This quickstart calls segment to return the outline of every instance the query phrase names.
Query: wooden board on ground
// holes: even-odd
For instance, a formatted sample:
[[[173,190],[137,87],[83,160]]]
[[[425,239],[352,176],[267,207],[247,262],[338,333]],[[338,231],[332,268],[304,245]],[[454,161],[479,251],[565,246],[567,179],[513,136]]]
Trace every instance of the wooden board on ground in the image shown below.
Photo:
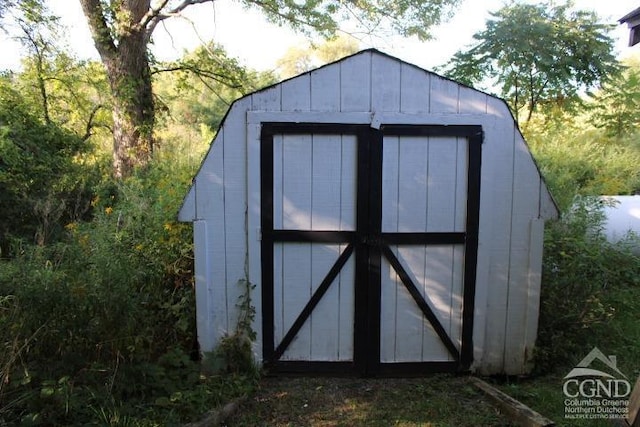
[[[474,385],[486,394],[491,400],[503,413],[509,417],[518,425],[525,427],[540,427],[555,426],[554,422],[541,415],[522,403],[485,382],[477,378],[471,378]]]
[[[640,427],[640,377],[638,377],[630,397],[629,404],[629,411],[627,420],[629,425],[633,427]]]

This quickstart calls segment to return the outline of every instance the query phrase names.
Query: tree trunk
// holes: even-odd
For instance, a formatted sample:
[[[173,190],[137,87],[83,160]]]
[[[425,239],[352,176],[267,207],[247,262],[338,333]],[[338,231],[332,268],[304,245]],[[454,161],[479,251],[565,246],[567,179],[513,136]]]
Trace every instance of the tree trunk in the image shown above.
[[[113,98],[113,121],[114,125],[113,167],[114,175],[119,178],[129,175],[135,166],[143,166],[149,161],[153,148],[154,104],[152,94],[151,76],[143,34],[137,34],[121,39],[118,48],[119,56],[105,62],[108,72],[110,86]]]
[[[114,123],[113,142],[113,173],[115,177],[120,178],[130,175],[134,168],[148,163],[153,149],[154,105],[152,92],[151,77],[147,51],[148,37],[144,27],[138,24],[149,9],[151,0],[123,0],[111,3],[111,7],[115,8],[115,22],[109,27],[102,0],[80,0],[83,10],[88,22],[96,48],[106,69],[113,101],[113,119]]]

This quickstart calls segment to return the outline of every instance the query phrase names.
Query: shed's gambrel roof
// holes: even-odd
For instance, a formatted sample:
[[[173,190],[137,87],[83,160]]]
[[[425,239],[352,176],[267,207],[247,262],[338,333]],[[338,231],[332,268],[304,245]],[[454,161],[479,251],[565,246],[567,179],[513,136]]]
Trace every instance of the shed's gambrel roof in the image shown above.
[[[453,80],[405,61],[376,49],[371,48],[361,51],[315,69],[300,74],[248,94],[234,101],[227,111],[217,131],[216,136],[224,128],[229,114],[243,102],[265,96],[281,87],[294,84],[296,80],[307,78],[313,74],[328,73],[342,64],[361,56],[370,54],[384,57],[408,67],[417,72],[433,76],[440,80],[454,85],[464,91],[468,96],[473,93],[482,95],[493,100],[492,105],[493,110],[486,113],[495,115],[506,120],[510,120],[522,139],[524,139],[515,120],[508,107],[507,103],[503,99]],[[215,136],[210,147],[204,158],[180,209],[178,216],[179,221],[191,222],[198,219],[198,213],[196,207],[195,183],[210,155],[216,139]],[[556,218],[559,214],[558,206],[552,196],[544,185],[551,206],[547,210],[543,217],[548,218]],[[535,160],[531,155],[533,161],[544,184],[544,179]],[[347,106],[338,112],[350,112],[355,111]],[[262,110],[253,103],[249,110],[257,111]],[[376,112],[375,108],[370,106],[369,111],[373,116]],[[323,111],[321,108],[310,111]],[[335,111],[330,108],[326,111]],[[282,108],[284,112],[288,108]]]

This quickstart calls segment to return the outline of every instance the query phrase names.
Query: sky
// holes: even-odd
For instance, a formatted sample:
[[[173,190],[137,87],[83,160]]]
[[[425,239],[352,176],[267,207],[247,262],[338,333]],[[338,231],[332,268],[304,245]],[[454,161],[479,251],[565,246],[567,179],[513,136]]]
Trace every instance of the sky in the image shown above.
[[[159,25],[154,33],[152,50],[157,59],[166,60],[178,58],[186,49],[193,49],[203,41],[214,40],[224,46],[230,55],[238,58],[242,64],[260,70],[270,70],[275,68],[276,61],[284,55],[289,47],[306,45],[306,39],[286,29],[267,23],[257,11],[245,10],[236,2],[229,0],[217,0],[212,3],[193,6],[187,10],[191,21],[179,18],[166,20],[167,26]],[[361,48],[374,47],[408,62],[429,70],[446,62],[457,51],[471,44],[473,34],[483,29],[490,12],[498,9],[504,4],[505,0],[464,0],[452,19],[433,30],[434,40],[427,42],[397,37],[380,38],[361,41]],[[49,4],[54,13],[60,16],[67,29],[68,41],[73,52],[81,59],[98,58],[78,0],[50,0]],[[616,24],[618,19],[639,6],[639,0],[575,0],[576,8],[596,11],[603,21]],[[0,32],[0,69],[19,69],[20,47],[5,34]],[[629,32],[626,25],[618,25],[612,35],[616,43],[616,51],[621,58],[638,53],[638,46],[631,48],[627,47]]]

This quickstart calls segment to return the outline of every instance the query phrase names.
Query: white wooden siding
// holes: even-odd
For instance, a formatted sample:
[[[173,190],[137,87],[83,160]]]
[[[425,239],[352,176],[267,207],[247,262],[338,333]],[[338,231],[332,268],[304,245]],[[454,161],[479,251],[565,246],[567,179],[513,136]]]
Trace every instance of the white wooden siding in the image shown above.
[[[400,79],[400,112],[404,113],[423,114],[429,112],[430,97],[429,84],[431,76],[432,75],[423,70],[406,63],[402,63],[400,71],[401,72]]]
[[[224,161],[224,197],[223,202],[225,230],[224,235],[224,253],[226,273],[225,277],[226,289],[225,301],[227,312],[227,331],[232,331],[237,323],[237,304],[245,289],[244,281],[246,280],[246,234],[247,183],[246,166],[247,153],[246,138],[246,114],[240,109],[231,110],[221,131],[224,137],[222,141],[224,145],[223,153]],[[248,108],[249,103],[247,99],[244,103]],[[213,236],[214,242],[217,237]]]
[[[430,112],[435,113],[459,113],[459,85],[439,76],[432,75],[430,82]]]
[[[316,70],[311,72],[311,111],[336,111],[336,106],[340,106],[340,85],[335,83],[340,81],[340,67],[334,66]]]
[[[262,121],[386,124],[460,124],[481,125],[486,136],[482,148],[480,219],[474,330],[474,368],[484,373],[525,372],[526,356],[535,342],[540,269],[541,220],[557,216],[555,205],[504,102],[378,52],[369,50],[245,97],[234,103],[202,166],[180,212],[180,220],[199,221],[194,229],[196,249],[196,281],[199,339],[203,351],[211,350],[222,334],[234,329],[236,303],[240,290],[237,281],[248,278],[256,286],[252,301],[256,308],[256,357],[261,359],[260,214],[260,125]],[[461,174],[467,167],[463,141],[438,143],[420,144],[405,152],[397,148],[412,143],[411,138],[403,139],[393,152],[385,139],[385,166],[383,226],[385,230],[423,229],[433,231],[450,226],[453,220],[455,232],[463,228],[466,183]],[[311,151],[295,152],[296,143],[282,150],[282,155],[300,156],[298,169],[283,169],[273,192],[282,226],[319,230],[326,229],[354,230],[355,221],[354,145],[340,136],[311,136]],[[323,326],[315,313],[284,357],[296,359],[306,357],[316,360],[351,360],[353,327],[345,320],[353,317],[353,260],[349,261],[317,309],[323,316],[339,323]],[[457,246],[394,248],[399,259],[430,296],[431,305],[459,344],[461,292],[459,286],[464,254]],[[425,360],[446,355],[427,324],[415,316],[415,305],[384,262],[383,307],[394,321],[384,321],[381,348],[384,360]],[[316,245],[292,249],[283,244],[275,253],[283,260],[305,259],[306,271],[281,271],[283,286],[303,275],[310,284],[333,262],[345,246]],[[439,185],[418,191],[420,179],[455,184],[454,198]],[[282,332],[295,314],[282,312],[276,326]],[[420,331],[420,344],[407,344],[408,331]],[[340,177],[340,186],[334,181],[321,182],[334,173]],[[438,157],[438,161],[418,162],[419,157]],[[335,206],[340,206],[339,218],[330,215]],[[279,295],[291,299],[291,307],[298,303],[294,295]],[[308,297],[317,283],[303,289]],[[339,331],[331,337],[330,330],[337,326]]]
[[[483,286],[478,283],[477,287],[486,288],[486,305],[480,309],[487,312],[485,328],[484,347],[484,365],[499,371],[503,365],[505,349],[505,324],[509,287],[509,266],[511,259],[510,250],[514,163],[514,145],[515,131],[512,123],[500,122],[485,138],[483,145],[483,179],[481,183],[481,191],[486,188],[491,188],[491,200],[486,200],[489,205],[481,206],[481,221],[480,230],[486,229],[490,232],[480,236],[483,246],[479,251],[479,262],[487,263],[488,275]],[[490,175],[484,172],[491,169]]]
[[[505,333],[505,352],[504,369],[506,374],[517,374],[525,363],[525,347],[529,344],[522,338],[526,337],[527,323],[527,313],[530,302],[530,294],[529,277],[536,268],[529,265],[531,254],[531,221],[537,220],[537,216],[532,217],[531,213],[538,211],[540,202],[539,189],[539,173],[520,134],[516,132],[514,147],[514,179],[513,204],[511,218],[511,243],[510,248],[511,258],[509,276],[509,283],[508,304]]]
[[[376,55],[372,57],[371,80],[371,111],[376,112],[389,111],[400,112],[401,88],[401,75],[400,71],[401,67],[401,63],[388,57]]]
[[[371,111],[371,55],[358,55],[352,57],[348,60],[336,64],[340,69],[340,79],[339,83],[340,89],[340,106],[332,111],[337,111],[348,112],[352,111],[359,112]],[[325,72],[328,67],[321,69]],[[331,84],[336,84],[339,82],[334,82]]]

